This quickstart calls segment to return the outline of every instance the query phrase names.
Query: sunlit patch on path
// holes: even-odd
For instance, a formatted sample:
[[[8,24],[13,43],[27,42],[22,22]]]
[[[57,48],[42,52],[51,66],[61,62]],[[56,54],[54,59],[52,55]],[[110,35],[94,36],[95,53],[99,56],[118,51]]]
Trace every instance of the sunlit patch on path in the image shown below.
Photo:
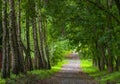
[[[39,81],[39,83],[37,84],[97,84],[96,81],[95,81],[90,77],[84,73],[82,71],[80,67],[80,60],[77,54],[75,53],[73,53],[69,55],[68,60],[69,63],[64,65],[63,66],[61,71],[60,71],[52,77],[50,79],[42,80],[44,81]]]

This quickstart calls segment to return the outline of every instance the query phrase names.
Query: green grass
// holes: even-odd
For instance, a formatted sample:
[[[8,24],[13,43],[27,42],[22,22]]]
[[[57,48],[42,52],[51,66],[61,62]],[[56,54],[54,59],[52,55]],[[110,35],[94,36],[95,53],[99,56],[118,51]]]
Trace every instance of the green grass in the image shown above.
[[[69,51],[65,51],[64,54],[65,57],[69,55],[74,51],[72,50],[67,50]]]
[[[51,68],[51,70],[35,70],[27,73],[31,74],[38,75],[40,76],[38,77],[42,79],[50,77],[51,75],[59,71],[60,70],[61,70],[62,65],[68,62],[66,61],[62,61],[64,62],[60,62],[56,65]]]
[[[109,81],[110,82],[117,82],[115,83],[120,84],[120,79],[119,81],[120,77],[120,71],[112,72],[114,73],[109,73],[106,71],[102,71],[100,72],[96,67],[92,66],[92,60],[88,59],[81,59],[81,65],[79,66],[81,66],[83,71],[92,77],[101,84],[107,84],[105,83]]]
[[[0,84],[5,84],[5,79],[1,79],[0,77]],[[1,75],[1,74],[0,73],[0,75]]]
[[[12,74],[10,78],[5,80],[6,79],[1,79],[0,77],[0,84],[35,84],[38,82],[36,81],[42,80],[46,78],[49,78],[50,77],[60,70],[61,70],[62,65],[68,63],[66,60],[62,62],[60,62],[56,65],[51,68],[51,70],[36,70],[30,71],[25,75],[20,74],[17,76],[13,74]]]

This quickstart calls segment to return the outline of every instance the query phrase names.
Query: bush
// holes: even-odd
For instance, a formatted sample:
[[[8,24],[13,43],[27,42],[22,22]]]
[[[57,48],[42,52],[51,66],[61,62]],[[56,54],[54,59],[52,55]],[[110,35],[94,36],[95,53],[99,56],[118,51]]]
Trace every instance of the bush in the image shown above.
[[[69,42],[65,40],[66,41],[62,41],[54,42],[55,43],[51,44],[50,55],[50,60],[52,65],[56,65],[56,64],[64,59],[66,53],[65,52],[70,50],[69,43]]]

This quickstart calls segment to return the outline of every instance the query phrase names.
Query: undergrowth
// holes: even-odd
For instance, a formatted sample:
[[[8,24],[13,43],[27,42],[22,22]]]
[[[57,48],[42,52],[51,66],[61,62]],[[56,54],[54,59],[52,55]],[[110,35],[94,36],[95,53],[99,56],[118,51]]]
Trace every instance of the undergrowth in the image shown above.
[[[99,71],[96,67],[92,66],[92,60],[90,59],[81,59],[81,62],[80,66],[81,66],[83,71],[92,77],[101,84],[105,84],[109,82],[111,84],[120,84],[120,79],[119,81],[120,77],[120,71],[116,71],[112,73],[108,73],[105,69],[105,71]]]
[[[0,84],[36,84],[39,80],[43,80],[43,79],[51,77],[53,75],[60,70],[61,70],[62,65],[67,63],[66,59],[65,61],[60,62],[56,65],[51,68],[51,70],[38,70],[28,71],[26,75],[24,75],[20,74],[16,76],[17,75],[12,74],[11,77],[5,80],[6,79],[1,79],[0,77]]]

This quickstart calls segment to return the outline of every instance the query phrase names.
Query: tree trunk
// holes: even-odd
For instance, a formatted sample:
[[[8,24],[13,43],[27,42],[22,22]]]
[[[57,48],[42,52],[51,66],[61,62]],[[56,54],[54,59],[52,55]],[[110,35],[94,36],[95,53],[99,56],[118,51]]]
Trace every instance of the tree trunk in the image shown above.
[[[42,17],[40,16],[39,15],[38,22],[39,33],[40,39],[40,53],[42,57],[43,66],[45,66],[44,57],[43,44],[44,46],[43,41],[43,37],[42,24]]]
[[[26,64],[26,69],[31,70],[33,70],[32,60],[30,52],[30,33],[29,20],[29,10],[30,12],[29,4],[29,0],[28,0],[26,12],[26,32],[27,46],[27,51],[25,60]]]
[[[37,7],[36,4],[36,2],[34,2],[31,4],[33,9],[31,18],[32,24],[33,33],[34,45],[34,67],[37,69],[43,69],[43,64],[42,57],[40,53],[38,42],[38,33],[37,28],[36,15],[35,16]]]
[[[51,69],[50,59],[49,55],[50,56],[49,52],[49,48],[47,44],[46,46],[46,50],[47,60],[47,69]]]
[[[120,65],[120,56],[118,56],[116,60],[116,70],[119,71]]]
[[[10,52],[9,47],[9,39],[8,28],[7,23],[8,25],[7,16],[7,1],[5,0],[3,0],[3,6],[2,10],[3,8],[2,13],[2,22],[3,34],[2,47],[2,52],[3,50],[2,54],[3,58],[2,56],[2,71],[1,69],[2,75],[1,73],[2,78],[5,78],[10,77],[10,59],[9,50]]]
[[[120,65],[120,57],[119,55],[116,59],[116,70],[119,71]],[[119,13],[119,17],[120,15],[120,0],[114,0],[118,9]],[[120,46],[118,43],[118,47]],[[119,50],[120,50],[120,48],[118,48]]]
[[[35,16],[32,20],[32,25],[33,31],[34,45],[34,54],[35,58],[34,63],[34,67],[37,69],[43,68],[43,64],[41,55],[40,54],[38,43],[38,39],[37,30],[36,23],[36,19]]]
[[[105,49],[103,43],[100,47],[100,51],[101,55],[100,60],[101,58],[100,65],[100,69],[102,72],[105,68]]]
[[[111,47],[112,43],[109,44],[109,42],[110,42],[112,38],[112,34],[110,32],[109,34],[109,39],[107,40],[109,40],[107,45],[108,57],[108,64],[107,68],[108,66],[108,71],[111,72],[113,72],[113,59],[114,59],[112,55],[113,55],[112,52],[112,51]],[[107,31],[111,31],[112,29],[112,19],[110,15],[108,13],[106,17],[107,17]],[[107,0],[107,9],[109,12],[112,7],[112,0]]]
[[[19,55],[20,53],[19,58],[20,70],[23,74],[25,70],[24,67],[24,60],[22,47],[21,40],[21,10],[20,6],[21,2],[22,1],[18,0],[18,23],[17,36],[18,39],[19,51],[20,52]]]
[[[47,26],[46,23],[47,25],[47,21],[44,21],[44,39],[45,51],[46,62],[47,66],[46,67],[47,69],[51,69],[50,61],[49,54],[49,50],[47,40],[47,28],[46,30]]]
[[[108,64],[107,68],[108,66],[108,71],[111,72],[113,72],[114,67],[113,64],[113,57],[111,52],[112,52],[110,48],[108,47],[107,51],[108,49]]]
[[[15,6],[14,0],[9,0],[10,8],[10,26],[9,30],[10,36],[10,44],[12,56],[12,72],[15,74],[19,74],[20,70],[20,61],[19,56],[20,58],[19,54],[20,55],[18,42],[17,35],[17,31],[16,33],[17,29],[17,22],[15,14],[15,8],[14,4]]]

